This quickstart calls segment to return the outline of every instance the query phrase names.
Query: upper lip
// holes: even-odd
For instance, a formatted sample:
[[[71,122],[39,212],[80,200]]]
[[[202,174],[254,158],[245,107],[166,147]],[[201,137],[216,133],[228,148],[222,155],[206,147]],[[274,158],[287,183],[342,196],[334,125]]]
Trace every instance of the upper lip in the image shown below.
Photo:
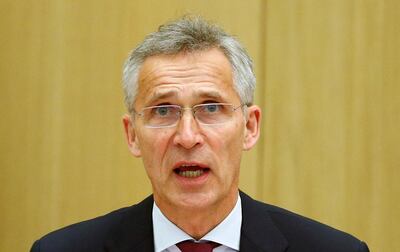
[[[204,169],[210,167],[206,165],[206,164],[195,161],[180,161],[174,164],[173,169],[175,169],[179,168],[183,166],[197,166]]]

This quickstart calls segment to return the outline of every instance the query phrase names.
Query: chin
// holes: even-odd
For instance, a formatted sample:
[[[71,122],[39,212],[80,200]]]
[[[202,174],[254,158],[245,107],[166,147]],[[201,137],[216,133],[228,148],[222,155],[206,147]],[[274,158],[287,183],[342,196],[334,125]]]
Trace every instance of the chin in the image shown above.
[[[200,192],[196,192],[188,193],[190,192],[186,193],[181,194],[175,199],[178,206],[181,207],[188,209],[198,209],[207,208],[211,205],[215,204],[217,200],[217,198],[215,194],[211,192],[211,193]]]

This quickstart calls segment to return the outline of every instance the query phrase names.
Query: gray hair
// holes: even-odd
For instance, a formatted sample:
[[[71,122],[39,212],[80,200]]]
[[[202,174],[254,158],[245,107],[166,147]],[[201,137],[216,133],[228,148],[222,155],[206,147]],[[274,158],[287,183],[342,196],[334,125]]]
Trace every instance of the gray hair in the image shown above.
[[[146,36],[143,42],[130,53],[128,58],[125,62],[123,72],[123,87],[125,95],[125,103],[129,112],[133,112],[134,103],[137,95],[139,71],[145,59],[150,56],[159,55],[175,55],[181,52],[188,52],[201,51],[214,48],[218,48],[223,52],[230,62],[233,70],[234,87],[241,100],[242,104],[249,105],[253,103],[253,95],[255,87],[255,76],[253,70],[253,64],[251,59],[245,50],[235,38],[229,35],[217,26],[209,23],[199,17],[185,17],[177,20],[160,26],[157,31]]]

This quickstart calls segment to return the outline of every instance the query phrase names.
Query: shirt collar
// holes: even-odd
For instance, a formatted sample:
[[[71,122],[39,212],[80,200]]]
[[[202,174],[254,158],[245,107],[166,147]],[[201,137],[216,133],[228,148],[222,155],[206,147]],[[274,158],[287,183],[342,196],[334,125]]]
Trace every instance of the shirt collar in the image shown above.
[[[202,238],[199,240],[213,241],[239,251],[241,225],[242,221],[242,209],[240,196],[238,196],[237,202],[232,210],[226,218],[219,224]],[[154,201],[152,214],[153,222],[154,241],[155,251],[158,252],[162,251],[184,240],[195,240],[166,218]]]

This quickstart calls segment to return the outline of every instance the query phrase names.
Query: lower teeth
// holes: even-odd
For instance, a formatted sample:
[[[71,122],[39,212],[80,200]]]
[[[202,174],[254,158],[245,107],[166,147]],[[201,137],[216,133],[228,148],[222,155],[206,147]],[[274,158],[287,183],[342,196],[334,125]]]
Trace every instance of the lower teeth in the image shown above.
[[[181,176],[191,178],[197,177],[201,176],[204,172],[203,170],[196,170],[194,171],[180,171],[179,174]]]

